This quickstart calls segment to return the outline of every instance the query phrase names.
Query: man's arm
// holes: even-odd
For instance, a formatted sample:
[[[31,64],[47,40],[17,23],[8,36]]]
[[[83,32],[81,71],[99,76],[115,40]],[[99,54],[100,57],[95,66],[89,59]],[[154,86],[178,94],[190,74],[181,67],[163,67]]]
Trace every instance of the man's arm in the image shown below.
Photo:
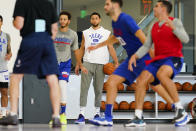
[[[13,24],[16,29],[21,30],[23,28],[24,24],[24,17],[20,16],[16,16],[14,20],[13,19]]]
[[[57,32],[58,34],[58,25],[59,24],[55,23],[51,25],[52,39],[54,40],[56,37]]]
[[[10,36],[7,34],[6,33],[8,41],[7,48],[7,53],[5,57],[5,60],[10,60],[10,59],[12,56],[11,47],[11,43],[10,45],[11,41]]]
[[[115,49],[114,49],[113,45],[108,45],[108,49],[110,54],[114,61],[115,65],[115,67],[119,67],[117,66],[119,65],[118,60]]]
[[[101,47],[108,45],[112,45],[116,43],[119,43],[119,40],[113,35],[111,36],[107,39],[107,40],[103,42],[98,44],[99,45],[93,46],[88,47],[88,49],[89,51],[94,50]]]
[[[173,21],[174,27],[173,32],[178,38],[178,40],[179,38],[181,42],[185,43],[185,44],[189,42],[189,37],[183,26],[182,22],[178,19],[174,19]]]

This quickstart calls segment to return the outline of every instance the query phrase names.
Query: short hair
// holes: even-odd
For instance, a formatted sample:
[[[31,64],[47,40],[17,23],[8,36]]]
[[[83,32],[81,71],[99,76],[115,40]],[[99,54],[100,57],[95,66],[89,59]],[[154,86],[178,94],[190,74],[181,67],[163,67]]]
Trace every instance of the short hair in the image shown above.
[[[121,8],[123,5],[123,0],[111,0],[111,2],[116,3],[118,3]]]
[[[167,8],[167,13],[170,14],[172,10],[173,7],[171,2],[167,0],[158,0],[158,2],[161,2],[163,6]]]
[[[67,15],[69,20],[71,20],[71,14],[70,13],[66,11],[62,11],[59,15],[59,17],[62,15]]]
[[[0,18],[1,22],[3,22],[3,18],[0,14]]]
[[[94,12],[90,15],[90,19],[93,15],[97,15],[100,19],[101,17],[101,15],[99,13],[95,12]]]

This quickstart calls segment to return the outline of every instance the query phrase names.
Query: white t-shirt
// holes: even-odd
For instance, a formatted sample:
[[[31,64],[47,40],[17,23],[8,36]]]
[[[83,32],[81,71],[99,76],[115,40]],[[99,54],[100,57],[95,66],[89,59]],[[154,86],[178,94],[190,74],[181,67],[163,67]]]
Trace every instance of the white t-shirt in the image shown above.
[[[109,54],[108,47],[106,46],[99,48],[95,50],[89,52],[87,49],[89,46],[94,46],[107,40],[111,33],[110,31],[105,29],[102,27],[98,28],[100,29],[95,30],[91,27],[88,29],[83,31],[83,33],[85,41],[85,51],[83,59],[83,61],[91,63],[101,64],[105,64],[108,63],[109,59]]]

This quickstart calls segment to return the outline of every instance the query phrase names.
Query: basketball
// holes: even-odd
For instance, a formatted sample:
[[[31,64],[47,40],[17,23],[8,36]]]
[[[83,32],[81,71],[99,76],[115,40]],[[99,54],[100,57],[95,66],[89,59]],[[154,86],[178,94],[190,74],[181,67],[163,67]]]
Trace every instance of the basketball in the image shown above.
[[[193,102],[192,100],[188,105],[188,110],[192,110],[192,106]]]
[[[153,105],[152,102],[148,101],[146,101],[145,103],[144,101],[143,109],[148,110],[152,110],[153,109]]]
[[[125,90],[130,91],[135,91],[136,87],[136,83],[135,82],[130,85],[126,87],[128,88]]]
[[[119,105],[117,105],[119,104],[115,101],[113,105],[113,110],[118,110]]]
[[[192,87],[193,88],[191,83],[187,82],[185,82],[185,84],[184,82],[182,86],[183,90],[184,91],[192,91]]]
[[[101,110],[105,110],[105,101],[101,101]]]
[[[172,109],[172,105],[168,103],[166,105],[166,109],[169,111],[173,110]]]
[[[106,91],[107,90],[106,85],[106,81],[103,86],[103,91]]]
[[[175,82],[176,87],[178,91],[181,91],[182,90],[182,86],[179,82]]]
[[[135,109],[135,101],[132,101],[130,104],[130,109],[133,110]]]
[[[164,102],[160,101],[158,101],[158,110],[165,110],[166,108],[166,104]]]
[[[115,68],[114,64],[112,63],[108,63],[103,66],[103,70],[104,74],[109,75],[110,75],[114,72]]]
[[[118,85],[118,91],[123,91],[124,89],[124,85],[122,83]]]
[[[119,107],[120,110],[128,110],[129,108],[129,103],[125,101],[121,101],[123,102],[120,102]]]
[[[196,82],[193,86],[193,91],[196,91]]]

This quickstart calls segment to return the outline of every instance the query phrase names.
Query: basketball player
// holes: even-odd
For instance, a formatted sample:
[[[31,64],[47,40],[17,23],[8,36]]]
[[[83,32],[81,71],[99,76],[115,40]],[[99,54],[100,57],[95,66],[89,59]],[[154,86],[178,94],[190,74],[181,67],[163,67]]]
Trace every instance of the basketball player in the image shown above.
[[[18,125],[18,120],[17,115],[19,91],[19,84],[25,73],[26,74],[36,74],[40,78],[46,78],[50,89],[50,97],[52,105],[53,112],[52,119],[53,122],[52,127],[61,127],[59,116],[60,98],[60,90],[58,82],[57,74],[59,74],[58,65],[52,39],[51,38],[55,39],[58,28],[56,12],[51,2],[47,0],[17,0],[16,2],[13,16],[14,18],[13,24],[15,28],[19,30],[22,37],[22,40],[15,63],[14,67],[13,72],[10,79],[10,96],[11,112],[7,116],[0,119],[0,125]]]
[[[140,59],[148,52],[154,42],[155,52],[155,57],[151,60],[146,63],[150,64],[144,68],[144,70],[138,78],[137,83],[135,98],[136,98],[136,110],[140,110],[140,114],[136,115],[136,117],[128,122],[125,126],[142,125],[141,120],[142,122],[142,108],[144,100],[145,92],[144,87],[149,83],[156,85],[160,83],[164,86],[172,98],[174,102],[175,107],[176,111],[176,115],[173,120],[176,126],[182,126],[186,125],[189,121],[188,115],[182,105],[180,101],[176,87],[172,79],[179,73],[181,69],[183,64],[182,43],[188,43],[189,38],[180,20],[176,18],[169,16],[172,10],[172,5],[170,1],[164,0],[159,0],[154,8],[154,15],[158,20],[153,26],[144,45],[138,49],[138,50],[131,58],[129,62],[129,69],[134,72],[134,68],[138,66],[135,61]]]
[[[87,49],[89,46],[96,45],[106,40],[107,40],[111,33],[111,32],[105,29],[101,26],[100,27],[101,18],[100,14],[96,12],[95,12],[90,15],[90,22],[92,26],[88,29],[83,31],[83,36],[81,46],[80,48],[81,58],[83,57],[83,64],[79,67],[83,70],[87,72],[82,72],[81,77],[80,101],[80,113],[78,119],[74,122],[77,124],[85,124],[85,108],[86,108],[88,92],[92,79],[93,77],[93,83],[95,95],[95,113],[94,118],[96,118],[100,116],[100,110],[103,85],[105,76],[103,72],[103,65],[109,62],[109,52],[112,57],[114,61],[116,66],[118,66],[118,59],[116,55],[115,48],[114,50],[113,45],[106,46],[94,51],[90,52],[89,53]]]
[[[60,27],[56,36],[54,43],[55,48],[59,65],[60,75],[58,78],[61,91],[61,104],[60,119],[62,124],[67,124],[66,115],[66,104],[67,100],[66,97],[67,92],[66,90],[69,79],[69,77],[71,69],[71,50],[73,50],[78,64],[79,56],[78,41],[78,37],[76,32],[69,28],[69,26],[71,19],[71,15],[69,12],[63,11],[62,11],[59,16],[59,19]]]
[[[10,59],[12,55],[11,51],[11,47],[10,42],[11,42],[9,34],[5,33],[1,30],[1,28],[3,24],[3,18],[0,14],[0,84],[1,100],[1,117],[5,117],[6,115],[8,103],[8,90],[9,74],[7,65],[7,61],[10,60]]]
[[[118,43],[122,44],[124,49],[126,50],[128,56],[124,62],[119,66],[109,78],[106,85],[107,91],[106,103],[105,116],[104,118],[99,118],[101,117],[96,118],[91,121],[92,124],[99,125],[112,126],[113,124],[112,117],[113,119],[112,112],[112,107],[117,95],[117,85],[124,82],[125,83],[129,85],[133,83],[133,82],[145,67],[145,60],[149,60],[150,58],[149,54],[147,54],[139,60],[137,62],[138,66],[134,68],[134,71],[132,72],[128,69],[128,65],[130,57],[136,52],[138,48],[140,48],[145,41],[146,38],[144,33],[142,31],[138,26],[132,17],[122,12],[121,9],[123,2],[122,0],[106,0],[104,8],[107,15],[109,15],[112,19],[112,26],[114,31],[114,35],[104,42],[99,44],[98,45],[89,47],[88,50],[94,50],[105,45],[111,44]],[[156,90],[160,96],[161,96],[169,103],[173,103],[173,102],[171,98],[167,92],[162,86],[159,85],[153,88],[153,90]]]

